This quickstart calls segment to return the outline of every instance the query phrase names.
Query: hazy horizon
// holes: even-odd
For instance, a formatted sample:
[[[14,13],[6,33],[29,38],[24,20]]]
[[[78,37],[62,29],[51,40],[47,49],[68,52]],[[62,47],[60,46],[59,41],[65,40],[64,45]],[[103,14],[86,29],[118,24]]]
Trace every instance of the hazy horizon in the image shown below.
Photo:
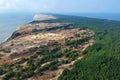
[[[0,36],[2,39],[0,42],[4,40],[10,36],[15,29],[20,25],[22,25],[28,23],[30,21],[32,21],[32,16],[33,18],[34,14],[43,13],[51,13],[60,14],[71,15],[87,17],[94,18],[107,19],[116,20],[120,20],[120,15],[119,17],[120,11],[119,12],[120,4],[119,6],[120,1],[118,0],[110,0],[112,1],[106,0],[68,0],[49,0],[0,0],[0,28],[1,28],[0,32],[1,32]]]
[[[120,13],[119,9],[120,7],[119,2],[120,4],[120,1],[118,0],[110,0],[112,1],[108,0],[75,0],[77,1],[71,0],[67,1],[59,0],[36,0],[38,1],[32,0],[0,0],[0,13],[8,13],[12,12],[10,13],[17,12],[27,12],[42,13],[40,12],[45,13]]]

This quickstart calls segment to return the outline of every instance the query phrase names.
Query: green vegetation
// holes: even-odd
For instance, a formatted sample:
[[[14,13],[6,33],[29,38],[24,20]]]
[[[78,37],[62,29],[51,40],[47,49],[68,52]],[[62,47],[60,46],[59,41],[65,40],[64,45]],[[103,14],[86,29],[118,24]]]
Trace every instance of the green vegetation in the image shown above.
[[[0,75],[2,75],[3,74],[3,70],[1,68],[0,70]]]
[[[65,45],[67,46],[71,45],[69,46],[76,48],[81,45],[85,43],[86,42],[87,42],[92,38],[88,37],[85,37],[85,38],[73,40],[65,39]]]
[[[76,37],[80,37],[80,34],[79,33],[75,33],[74,36]]]
[[[42,46],[33,53],[35,54],[28,56],[30,57],[22,58],[22,59],[12,63],[8,64],[4,64],[0,66],[0,75],[3,75],[4,73],[3,80],[8,80],[8,79],[12,80],[13,79],[17,80],[26,79],[31,77],[35,75],[36,74],[41,75],[39,76],[44,75],[44,72],[48,70],[53,71],[53,70],[57,70],[59,66],[63,64],[67,64],[74,60],[78,57],[79,54],[78,49],[80,48],[73,49],[75,48],[71,48],[72,45],[73,47],[75,43],[77,47],[85,43],[87,41],[79,38],[81,37],[75,36],[74,35],[74,40],[70,39],[69,43],[68,45],[64,44],[64,42],[67,43],[66,41],[63,41],[63,43],[61,43],[54,41],[49,41],[49,42],[46,46]],[[58,61],[58,59],[60,59],[62,60]],[[85,40],[87,38],[86,36]],[[61,58],[66,58],[64,59]],[[4,70],[3,68],[4,66]],[[78,44],[79,43],[81,44]]]
[[[103,20],[95,19],[89,19],[86,18],[82,19],[78,19],[79,21],[80,22],[79,25],[86,27],[93,30],[95,33],[95,41],[94,45],[89,47],[84,51],[85,57],[82,59],[78,61],[73,65],[73,69],[71,70],[64,70],[62,75],[60,76],[58,80],[119,80],[120,78],[120,45],[120,22],[118,21]],[[73,21],[77,23],[78,21],[75,20]]]
[[[75,60],[78,56],[78,52],[76,51],[67,50],[69,51],[65,52],[64,56],[67,58],[70,58],[70,60]]]
[[[51,63],[47,64],[46,65],[42,67],[42,71],[51,70],[56,70],[58,65],[58,63],[57,65],[58,61],[52,61]]]
[[[95,43],[91,46],[90,46],[82,53],[86,56],[80,60],[79,60],[74,64],[72,69],[71,70],[65,69],[62,74],[59,78],[58,80],[119,80],[120,78],[120,32],[120,21],[103,20],[97,19],[87,18],[81,17],[67,16],[63,16],[57,15],[58,17],[62,17],[55,20],[51,20],[43,21],[44,22],[50,23],[55,22],[67,22],[72,23],[72,25],[66,26],[64,26],[65,29],[69,29],[69,27],[74,28],[86,29],[90,29],[94,31],[95,33],[95,37],[94,35],[95,41]],[[48,44],[48,46],[43,46],[41,47],[32,55],[30,57],[24,58],[14,63],[1,65],[0,68],[0,75],[2,75],[4,74],[3,80],[7,80],[12,78],[18,80],[20,80],[28,78],[34,75],[35,74],[44,75],[44,72],[48,70],[50,70],[50,71],[58,69],[58,66],[62,64],[66,64],[77,58],[78,58],[79,52],[77,49],[82,45],[89,41],[92,38],[90,37],[85,37],[81,39],[78,37],[81,37],[82,36],[77,33],[75,33],[74,37],[69,39],[65,39],[64,44],[54,41],[50,41]],[[62,58],[62,57],[66,59],[64,60],[58,61],[58,58]],[[20,35],[21,34],[15,34],[17,35],[13,35],[13,38]],[[23,64],[26,63],[26,66],[23,66],[19,64]],[[43,66],[41,65],[46,64]],[[49,63],[47,64],[44,63]],[[4,66],[4,70],[3,68]]]
[[[11,71],[7,73],[3,78],[3,80],[7,80],[14,76],[15,74],[15,72]]]

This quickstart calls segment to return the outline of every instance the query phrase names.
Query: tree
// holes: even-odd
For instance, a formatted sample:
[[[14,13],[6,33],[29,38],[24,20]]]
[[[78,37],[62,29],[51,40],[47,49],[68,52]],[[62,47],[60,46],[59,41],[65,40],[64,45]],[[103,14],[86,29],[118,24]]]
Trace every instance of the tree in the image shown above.
[[[7,80],[12,77],[14,77],[15,73],[16,72],[11,71],[7,73],[3,78],[3,80]]]
[[[50,65],[49,70],[54,70],[58,69],[57,66],[58,65]]]
[[[43,70],[39,67],[37,70],[37,72],[39,75],[43,75]]]
[[[0,70],[0,75],[2,75],[3,74],[3,70],[1,68]]]

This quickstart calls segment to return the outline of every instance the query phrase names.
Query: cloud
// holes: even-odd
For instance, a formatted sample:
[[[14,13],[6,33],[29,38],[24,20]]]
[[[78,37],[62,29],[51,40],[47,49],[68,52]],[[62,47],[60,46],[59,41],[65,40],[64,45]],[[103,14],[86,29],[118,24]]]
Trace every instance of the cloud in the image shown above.
[[[6,3],[6,0],[1,0],[0,3],[0,10],[2,10],[9,9],[10,5],[7,1]]]
[[[42,12],[47,11],[53,11],[50,9],[54,9],[54,8],[56,4],[57,3],[53,0],[0,0],[0,11],[33,11],[40,12],[38,11]]]
[[[18,0],[0,0],[0,12],[1,10],[5,11],[13,9],[15,6],[16,8],[17,3],[18,5]]]
[[[17,11],[21,12],[19,11],[24,12],[22,11],[31,12],[120,12],[119,10],[120,4],[119,6],[120,0],[110,0],[112,1],[108,0],[0,0],[0,13],[3,12],[7,12],[11,11],[14,12],[12,11],[17,12]]]

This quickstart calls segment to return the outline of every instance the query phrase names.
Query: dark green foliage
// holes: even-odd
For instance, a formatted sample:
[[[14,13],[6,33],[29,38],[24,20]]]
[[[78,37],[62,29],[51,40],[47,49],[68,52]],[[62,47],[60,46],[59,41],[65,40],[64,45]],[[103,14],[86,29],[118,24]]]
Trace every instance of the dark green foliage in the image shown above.
[[[65,45],[68,46],[75,47],[76,48],[80,45],[84,44],[84,43],[89,41],[91,38],[89,37],[85,37],[85,38],[74,40],[65,39]]]
[[[7,73],[3,78],[3,80],[8,80],[13,77],[14,77],[15,73],[16,72],[11,71]]]
[[[65,49],[67,50],[64,51],[64,55],[65,57],[70,59],[71,60],[75,60],[78,56],[78,55],[77,51],[73,51]]]
[[[87,48],[89,49],[87,49],[82,53],[86,54],[90,51],[91,52],[99,52],[102,48],[104,45],[102,43],[98,43],[94,44],[91,48],[91,46]]]
[[[50,70],[54,70],[58,69],[57,66],[58,61],[53,61],[49,64],[46,64],[42,69],[42,71]]]
[[[16,64],[20,64],[25,62],[26,61],[28,60],[24,58],[23,57],[20,61],[16,62]]]
[[[48,42],[48,46],[58,46],[59,44],[59,43],[53,40],[52,40]]]
[[[63,76],[65,75],[68,75],[70,71],[68,69],[64,69],[61,76],[58,80],[62,80],[62,77],[64,77],[65,80],[68,80],[67,77]],[[70,76],[69,75],[69,77],[70,77]]]
[[[56,46],[56,47],[52,49],[49,53],[49,54],[53,54],[60,50],[61,48],[61,46]]]
[[[80,37],[80,34],[76,33],[73,35],[76,37]]]
[[[51,65],[49,68],[49,70],[54,70],[58,69],[57,66],[58,65]]]
[[[38,67],[37,72],[40,76],[43,75],[43,71],[40,67],[39,69]]]
[[[22,72],[22,74],[20,75],[22,79],[28,78],[33,76],[34,74],[35,73],[31,70],[30,70],[26,72]]]
[[[63,60],[62,59],[61,64],[66,64],[70,62],[67,60]]]
[[[57,52],[55,55],[55,57],[59,58],[63,56],[62,52]]]
[[[27,62],[27,64],[32,64],[33,62],[33,61],[30,57]]]
[[[1,69],[0,70],[0,75],[2,75],[4,71]]]
[[[42,63],[43,62],[39,59],[36,59],[35,64],[36,67],[41,65]]]
[[[14,32],[11,37],[12,39],[17,37],[21,35],[20,33],[16,32]]]
[[[93,46],[89,46],[84,52],[85,56],[82,60],[77,61],[73,66],[73,69],[69,71],[68,72],[67,70],[65,75],[63,71],[63,73],[59,79],[57,80],[119,80],[120,78],[120,67],[119,69],[120,63],[120,45],[120,22],[118,21],[103,20],[93,19],[89,19],[85,18],[81,20],[78,21],[82,22],[79,24],[87,27],[95,32],[95,42]],[[88,39],[86,39],[82,41],[86,41]],[[74,20],[74,21],[78,22],[75,20]]]
[[[14,77],[15,75],[15,80],[20,80],[20,73],[16,72],[15,71]]]
[[[42,67],[42,71],[44,71],[49,70],[50,64],[47,64]]]

